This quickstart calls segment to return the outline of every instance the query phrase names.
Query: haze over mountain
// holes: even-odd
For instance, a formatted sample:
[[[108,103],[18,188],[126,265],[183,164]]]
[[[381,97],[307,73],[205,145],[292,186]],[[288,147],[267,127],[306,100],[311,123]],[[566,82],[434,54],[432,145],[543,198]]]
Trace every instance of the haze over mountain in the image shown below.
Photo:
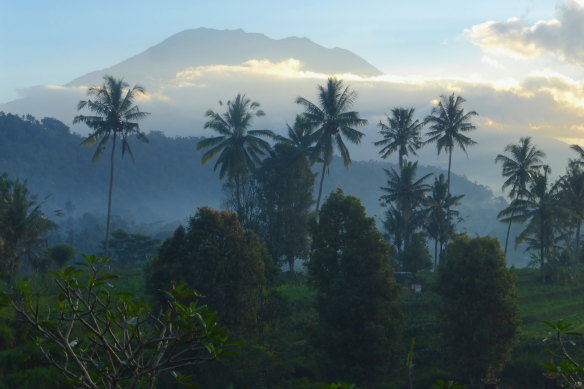
[[[502,152],[506,144],[517,142],[520,136],[531,135],[547,154],[555,173],[560,174],[570,154],[566,144],[556,138],[570,138],[570,127],[579,113],[574,106],[561,100],[553,88],[557,81],[548,77],[529,76],[521,85],[508,85],[460,79],[428,79],[385,76],[377,69],[358,56],[346,50],[325,48],[305,38],[270,39],[264,35],[236,30],[216,30],[201,28],[178,33],[158,44],[118,64],[82,76],[63,86],[49,85],[30,88],[22,99],[0,105],[2,111],[21,114],[31,114],[37,117],[54,117],[68,124],[77,113],[76,106],[78,101],[86,98],[86,86],[100,84],[104,74],[122,77],[131,84],[141,84],[149,93],[137,102],[143,110],[153,114],[141,124],[144,131],[159,130],[170,136],[203,136],[210,133],[203,131],[204,113],[209,108],[218,109],[217,101],[230,99],[240,92],[261,104],[267,116],[256,122],[257,128],[269,128],[284,134],[286,122],[290,122],[302,109],[293,102],[298,95],[314,100],[317,85],[323,83],[331,75],[337,75],[359,93],[355,108],[370,124],[363,129],[367,135],[362,145],[350,147],[354,160],[377,159],[377,149],[371,144],[379,138],[377,124],[393,106],[416,107],[417,117],[421,119],[429,113],[438,96],[455,92],[466,98],[465,109],[478,111],[480,115],[476,120],[477,130],[469,135],[479,143],[468,150],[468,156],[457,149],[453,156],[453,171],[466,175],[471,180],[490,185],[496,192],[501,186],[500,167],[493,165],[496,154]],[[446,168],[447,160],[444,155],[437,157],[435,146],[429,145],[419,152],[421,163]],[[72,128],[77,133],[86,134],[88,129],[80,124]]]

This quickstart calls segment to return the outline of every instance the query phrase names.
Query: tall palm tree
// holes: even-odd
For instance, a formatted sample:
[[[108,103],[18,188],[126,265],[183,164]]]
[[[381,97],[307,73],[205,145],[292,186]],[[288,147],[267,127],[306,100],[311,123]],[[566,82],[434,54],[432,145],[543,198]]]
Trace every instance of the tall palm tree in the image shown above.
[[[421,148],[423,144],[420,133],[424,123],[413,119],[414,108],[407,109],[402,107],[397,107],[392,109],[392,115],[390,118],[386,113],[387,125],[380,121],[378,125],[381,128],[380,133],[384,139],[373,143],[376,146],[383,146],[379,152],[382,158],[386,158],[396,151],[398,152],[399,169],[402,169],[404,162],[404,157],[410,154],[416,155],[416,151]]]
[[[450,181],[452,153],[456,145],[466,152],[467,147],[477,143],[464,134],[477,128],[471,122],[471,118],[479,114],[475,111],[465,112],[462,105],[466,100],[460,96],[453,94],[449,96],[441,95],[438,104],[432,109],[431,114],[426,117],[425,123],[430,124],[430,130],[427,134],[428,138],[426,143],[436,143],[438,154],[444,149],[449,155],[447,182],[448,195],[450,193]]]
[[[147,117],[149,113],[141,111],[134,103],[138,95],[146,93],[141,86],[136,85],[129,89],[129,84],[122,79],[117,79],[106,74],[103,86],[93,86],[88,89],[87,95],[95,98],[79,101],[77,109],[81,110],[86,108],[96,114],[92,116],[80,115],[74,116],[73,123],[84,123],[94,131],[81,143],[86,146],[91,146],[97,143],[97,147],[92,159],[93,162],[97,162],[105,150],[110,138],[112,146],[110,157],[110,174],[108,196],[108,206],[106,224],[105,249],[106,256],[109,251],[109,237],[111,214],[111,204],[114,175],[115,152],[118,138],[121,142],[122,157],[127,151],[133,157],[129,142],[129,136],[134,135],[143,142],[147,142],[147,137],[141,132],[137,122]]]
[[[203,155],[201,161],[203,165],[218,155],[214,169],[220,168],[219,173],[221,180],[227,175],[229,182],[235,184],[235,190],[237,213],[241,220],[244,215],[244,211],[242,195],[242,186],[247,175],[255,170],[256,166],[260,164],[261,158],[271,152],[271,145],[260,137],[275,138],[275,134],[269,130],[250,130],[254,118],[261,117],[265,115],[258,102],[253,102],[244,95],[238,94],[233,101],[227,101],[225,112],[221,114],[209,109],[204,115],[209,119],[205,124],[204,129],[210,128],[219,134],[219,136],[204,139],[197,143],[197,150],[208,149]],[[220,106],[223,106],[223,102],[219,101]]]
[[[451,208],[459,204],[464,195],[454,196],[448,194],[447,185],[444,174],[440,174],[439,177],[435,178],[434,183],[431,188],[431,192],[426,198],[427,213],[426,226],[426,231],[430,237],[434,240],[434,270],[436,270],[446,243],[452,236],[454,232],[454,227],[453,219],[459,217],[459,212]]]
[[[416,229],[422,226],[424,218],[424,211],[420,208],[425,199],[426,194],[429,190],[429,186],[424,181],[433,174],[427,174],[416,180],[417,162],[407,161],[399,172],[394,169],[384,169],[387,175],[387,186],[380,189],[385,193],[379,198],[383,205],[389,207],[386,224],[390,234],[395,236],[394,243],[398,251],[398,257],[409,245],[410,239]]]
[[[527,195],[527,187],[530,181],[542,166],[543,161],[542,158],[545,158],[545,153],[535,147],[531,142],[531,137],[521,137],[518,144],[510,144],[505,147],[505,154],[498,154],[495,160],[496,163],[502,162],[502,174],[506,179],[502,187],[503,192],[507,188],[511,187],[509,197],[512,201],[520,199]],[[512,221],[513,212],[508,224],[506,236],[504,253],[507,254],[508,243]]]
[[[529,187],[529,194],[527,197],[514,200],[508,208],[502,212],[502,216],[508,216],[503,221],[523,222],[527,224],[525,228],[517,238],[517,243],[521,243],[526,241],[530,243],[530,248],[538,250],[542,282],[546,281],[545,272],[545,260],[551,253],[557,241],[558,222],[564,218],[563,208],[558,200],[558,189],[557,184],[549,187],[548,182],[549,167],[545,166],[543,169],[543,173],[539,172],[535,173]]]
[[[559,184],[560,188],[559,198],[569,216],[571,223],[574,228],[573,257],[574,261],[573,264],[575,269],[580,257],[580,244],[581,226],[584,219],[584,171],[582,165],[577,161],[571,161],[568,166],[566,174],[560,178]]]
[[[320,204],[325,173],[331,163],[334,150],[337,149],[343,159],[344,164],[348,167],[351,162],[349,151],[344,142],[343,137],[352,143],[359,144],[364,134],[354,128],[366,125],[368,120],[360,118],[358,112],[350,111],[356,99],[356,92],[344,85],[342,81],[335,78],[328,78],[326,86],[318,85],[318,103],[313,103],[302,97],[297,97],[296,102],[304,107],[305,111],[303,115],[309,125],[315,129],[312,135],[315,143],[313,156],[313,160],[321,158],[323,166],[320,180],[319,191],[316,204],[317,218]]]

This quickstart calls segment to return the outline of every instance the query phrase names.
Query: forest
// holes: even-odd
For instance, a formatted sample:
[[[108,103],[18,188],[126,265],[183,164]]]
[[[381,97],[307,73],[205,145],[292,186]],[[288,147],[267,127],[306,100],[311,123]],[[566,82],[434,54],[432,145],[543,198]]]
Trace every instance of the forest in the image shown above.
[[[142,111],[138,104],[143,88],[106,75],[103,84],[89,88],[72,123],[87,126],[89,135],[79,136],[58,120],[0,113],[0,305],[0,388],[354,388],[579,388],[584,377],[584,354],[576,341],[583,326],[581,225],[584,217],[584,148],[565,145],[572,157],[564,173],[552,175],[544,152],[526,135],[492,157],[500,171],[506,198],[496,197],[488,188],[452,173],[452,153],[473,153],[476,111],[460,94],[444,93],[425,117],[407,107],[395,106],[380,120],[375,145],[383,162],[352,162],[349,148],[362,142],[367,121],[353,108],[358,96],[347,82],[332,77],[316,87],[316,95],[295,98],[302,112],[287,126],[287,135],[255,127],[256,120],[268,113],[243,92],[205,111],[207,138],[167,138],[163,132],[142,133],[139,124],[155,114]],[[416,156],[421,147],[430,147],[449,161],[447,171],[419,165]]]

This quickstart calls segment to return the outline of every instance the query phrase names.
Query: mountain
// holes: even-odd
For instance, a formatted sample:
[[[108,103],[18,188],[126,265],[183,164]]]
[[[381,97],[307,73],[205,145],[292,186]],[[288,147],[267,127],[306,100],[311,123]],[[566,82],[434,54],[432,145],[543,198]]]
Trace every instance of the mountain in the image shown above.
[[[509,90],[495,90],[483,84],[475,84],[454,80],[411,81],[379,77],[380,71],[355,54],[339,48],[325,48],[305,38],[272,39],[264,35],[236,30],[216,30],[200,28],[181,32],[142,52],[108,68],[86,74],[65,85],[39,86],[30,89],[22,99],[0,105],[0,111],[39,117],[53,117],[69,125],[75,115],[78,101],[86,98],[86,85],[100,85],[104,74],[122,77],[131,85],[140,84],[149,93],[136,101],[141,109],[152,114],[140,124],[144,132],[161,131],[167,136],[195,137],[208,136],[209,132],[204,130],[205,112],[209,109],[219,109],[218,101],[225,101],[242,92],[253,101],[259,101],[266,115],[254,123],[255,128],[267,128],[284,135],[287,126],[302,109],[294,100],[299,96],[315,101],[318,85],[322,85],[329,75],[338,74],[357,95],[354,109],[370,122],[362,129],[366,136],[360,145],[349,147],[354,160],[378,159],[378,149],[372,144],[380,138],[378,124],[394,106],[414,107],[417,120],[429,114],[438,96],[456,91],[466,98],[465,109],[479,112],[476,122],[477,130],[468,135],[479,143],[464,152],[458,149],[453,152],[452,171],[489,187],[498,193],[501,187],[500,166],[493,165],[496,155],[502,152],[507,144],[517,142],[520,137],[530,135],[547,154],[555,175],[561,174],[571,153],[567,145],[554,139],[545,131],[529,130],[537,127],[533,123],[551,123],[564,114],[551,100],[539,95],[529,98]],[[420,163],[446,168],[448,158],[444,155],[437,156],[434,144],[420,150]],[[87,126],[79,124],[72,127],[73,131],[82,135],[88,132]]]
[[[67,86],[91,85],[100,83],[104,74],[125,75],[146,85],[150,85],[159,80],[167,80],[172,78],[179,72],[191,67],[215,65],[239,65],[249,60],[268,60],[272,62],[280,62],[292,58],[302,62],[306,70],[319,73],[330,74],[350,73],[362,76],[377,76],[383,73],[350,51],[339,48],[326,48],[317,44],[306,38],[292,37],[276,40],[259,33],[247,33],[240,29],[234,30],[219,30],[203,28],[181,31],[139,54],[111,67],[89,73],[70,82]]]

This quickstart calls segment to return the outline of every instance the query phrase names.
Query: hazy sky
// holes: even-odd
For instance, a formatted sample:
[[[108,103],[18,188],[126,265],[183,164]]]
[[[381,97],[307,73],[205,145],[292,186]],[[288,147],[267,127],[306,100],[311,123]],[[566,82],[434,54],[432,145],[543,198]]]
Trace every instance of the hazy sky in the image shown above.
[[[504,55],[500,47],[488,53],[486,47],[493,42],[480,46],[470,32],[473,27],[489,21],[504,22],[515,16],[525,28],[533,27],[538,22],[562,18],[562,8],[576,1],[531,0],[449,0],[445,1],[427,0],[363,0],[359,2],[344,0],[297,0],[293,1],[233,0],[191,0],[162,2],[158,0],[99,1],[31,0],[0,0],[2,19],[0,26],[0,104],[19,97],[18,89],[45,84],[63,84],[85,73],[110,66],[147,48],[184,29],[203,27],[222,29],[241,28],[248,32],[259,32],[276,39],[291,36],[304,36],[326,47],[340,47],[352,50],[388,75],[428,77],[451,77],[496,80],[506,80],[519,77],[533,71],[558,70],[570,77],[582,76],[581,68],[570,65],[570,61],[556,61],[552,58],[524,60],[531,55]],[[584,36],[580,35],[577,40],[584,41]]]
[[[10,112],[56,117],[68,124],[76,113],[76,102],[85,97],[85,88],[77,86],[59,87],[93,70],[105,69],[141,52],[180,31],[202,27],[262,33],[271,38],[306,37],[325,47],[341,47],[359,55],[384,73],[381,77],[360,78],[343,76],[359,94],[357,108],[371,123],[366,130],[368,147],[360,147],[353,152],[355,159],[374,159],[378,153],[371,144],[379,137],[377,125],[392,106],[414,106],[420,118],[429,113],[438,96],[453,93],[462,94],[467,100],[467,109],[476,109],[480,115],[475,121],[478,129],[472,137],[481,144],[466,155],[458,152],[457,170],[468,175],[490,172],[494,187],[500,186],[499,168],[477,170],[476,166],[492,166],[495,155],[522,136],[533,136],[546,152],[557,174],[562,171],[567,158],[573,156],[566,143],[584,144],[584,0],[363,0],[359,2],[344,0],[246,0],[187,0],[182,1],[125,0],[78,1],[50,0],[0,0],[0,109]],[[254,62],[234,66],[194,66],[167,79],[144,85],[150,93],[139,104],[153,116],[142,126],[144,130],[162,130],[171,135],[207,135],[203,128],[204,112],[216,102],[243,90],[262,103],[268,115],[262,124],[281,132],[300,109],[293,101],[295,96],[311,96],[315,85],[326,79],[327,74],[307,74],[293,62]],[[446,163],[432,150],[426,150],[430,164]],[[82,134],[88,129],[78,125],[72,129]],[[121,75],[132,81],[145,84],[146,80],[131,80],[131,75]],[[28,98],[2,105],[20,97]]]

